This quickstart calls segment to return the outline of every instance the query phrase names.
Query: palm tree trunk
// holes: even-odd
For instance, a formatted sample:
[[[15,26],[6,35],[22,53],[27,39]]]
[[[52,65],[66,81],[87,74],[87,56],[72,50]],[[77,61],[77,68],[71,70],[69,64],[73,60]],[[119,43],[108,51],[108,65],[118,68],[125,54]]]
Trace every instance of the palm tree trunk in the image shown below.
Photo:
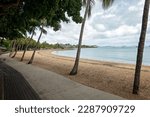
[[[16,40],[12,40],[11,50],[9,56],[10,58],[13,53],[15,49],[16,44]]]
[[[21,45],[18,46],[18,51],[22,50],[21,49]]]
[[[142,63],[144,48],[146,34],[148,22],[149,8],[149,6],[150,0],[145,0],[145,2],[143,14],[142,26],[141,31],[139,43],[138,47],[137,58],[135,72],[134,80],[133,89],[133,94],[138,94],[139,90],[140,80],[140,76]]]
[[[14,40],[11,40],[9,47],[10,53],[9,54],[9,58],[11,55],[12,49],[14,44]]]
[[[16,55],[20,47],[21,39],[17,42],[16,46],[17,45],[15,48],[15,52],[13,56],[10,58],[14,58]]]
[[[41,37],[42,35],[42,29],[41,32],[37,42],[35,47],[31,58],[28,63],[28,64],[32,64],[35,54],[36,51]],[[43,25],[42,28],[43,30]]]
[[[87,16],[90,3],[90,0],[88,0],[85,12],[83,21],[81,27],[80,35],[79,40],[77,52],[75,61],[74,66],[71,72],[70,71],[70,75],[76,75],[78,71],[78,67],[79,63],[80,55],[81,50],[82,40],[84,29]]]
[[[25,54],[27,50],[32,39],[34,35],[34,30],[33,32],[30,39],[25,47],[23,54],[20,61],[23,61]]]
[[[23,50],[24,44],[22,44],[20,50],[21,52]]]
[[[10,58],[14,58],[16,55],[20,47],[19,43],[18,42],[16,49],[15,47],[15,52],[13,56]]]

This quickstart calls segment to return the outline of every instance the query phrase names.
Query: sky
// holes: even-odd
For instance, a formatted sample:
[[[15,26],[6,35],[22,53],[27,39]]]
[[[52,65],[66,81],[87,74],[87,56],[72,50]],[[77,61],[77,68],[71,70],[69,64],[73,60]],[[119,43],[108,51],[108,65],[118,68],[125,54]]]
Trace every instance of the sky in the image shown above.
[[[92,12],[92,16],[88,19],[87,19],[84,32],[82,45],[83,44],[89,45],[108,46],[137,46],[138,44],[140,34],[142,19],[144,3],[145,0],[115,0],[114,4],[107,10],[103,10],[102,7],[100,0],[95,0],[95,6],[93,6]],[[47,32],[48,32],[47,35],[43,35],[41,39],[41,42],[46,41],[49,43],[64,43],[77,44],[79,39],[81,24],[77,24],[72,21],[71,22],[67,24],[65,23],[61,23],[61,28],[59,31],[55,32],[50,28],[46,28]],[[146,46],[150,46],[150,17],[149,20],[147,33],[146,40]],[[39,31],[37,31],[37,35],[33,38],[37,39],[39,35]],[[83,8],[81,12],[82,16],[84,13],[85,9]]]

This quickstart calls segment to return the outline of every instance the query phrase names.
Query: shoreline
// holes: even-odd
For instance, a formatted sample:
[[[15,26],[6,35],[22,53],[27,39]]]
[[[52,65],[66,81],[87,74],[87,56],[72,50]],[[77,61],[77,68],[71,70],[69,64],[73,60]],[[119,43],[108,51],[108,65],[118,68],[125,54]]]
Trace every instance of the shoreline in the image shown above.
[[[135,64],[122,62],[108,61],[96,60],[92,59],[80,58],[80,62],[85,63],[97,64],[109,66],[115,67],[115,66],[119,68],[124,68],[125,70],[125,68],[128,69],[132,69],[130,68],[128,67],[130,66],[132,66],[133,71],[134,69],[135,71]],[[49,53],[59,58],[61,58],[65,60],[70,60],[71,59],[75,60],[75,58],[73,57],[66,56],[54,54],[53,52],[58,51],[66,51],[64,50],[58,50],[60,49],[56,50],[52,51],[54,50],[47,50],[52,52]],[[142,65],[143,68],[141,69],[142,71],[146,71],[150,72],[150,65]],[[144,68],[148,68],[148,70],[146,69]],[[121,67],[122,65],[124,66],[122,67]],[[127,68],[125,66],[128,66]],[[119,67],[120,64],[121,66]]]
[[[137,65],[131,62],[124,61],[122,60],[121,62],[121,60],[117,62],[117,60],[110,60],[112,59],[108,60],[101,60],[89,58],[80,58],[80,60],[93,61],[102,62],[109,63],[120,64],[131,65],[135,65],[133,66]],[[61,55],[56,54],[53,52],[60,51],[72,50],[74,49],[63,49],[65,50],[61,49],[57,49],[59,50],[55,50],[50,53],[54,55],[55,55],[55,56],[67,58],[71,58],[76,59],[74,57]],[[150,64],[143,64],[142,66],[146,67],[150,67]],[[50,51],[51,51],[51,50],[50,49]]]
[[[149,76],[150,78],[150,66],[142,66],[141,79],[140,94],[138,95],[133,95],[132,92],[135,65],[124,64],[120,63],[106,62],[101,61],[89,60],[81,59],[80,62],[78,74],[75,76],[70,76],[69,73],[71,70],[73,66],[74,62],[74,58],[68,57],[64,57],[52,54],[51,52],[57,50],[41,50],[36,52],[35,58],[33,62],[33,65],[49,70],[62,75],[70,79],[80,83],[87,86],[101,90],[110,93],[120,96],[127,99],[150,99],[150,81]],[[26,54],[24,62],[27,63],[32,53],[32,51],[28,51]],[[23,52],[18,52],[16,59],[20,60],[22,53]]]

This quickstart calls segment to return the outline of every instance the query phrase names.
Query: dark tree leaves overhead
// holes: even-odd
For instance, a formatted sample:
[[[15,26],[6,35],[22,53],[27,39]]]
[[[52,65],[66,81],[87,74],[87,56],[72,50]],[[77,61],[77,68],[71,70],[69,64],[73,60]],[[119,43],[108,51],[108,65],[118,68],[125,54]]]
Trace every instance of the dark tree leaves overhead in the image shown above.
[[[80,15],[80,11],[82,6],[82,1],[80,0],[0,0],[0,37],[13,38],[20,36],[20,34],[21,34],[25,35],[26,33],[31,31],[31,27],[39,27],[41,23],[37,23],[37,22],[41,22],[41,20],[45,19],[47,23],[45,26],[50,27],[54,27],[52,28],[56,31],[60,29],[61,27],[60,23],[63,22],[67,22],[68,24],[69,20],[68,17],[71,17],[73,21],[77,23],[81,23],[82,19]],[[34,20],[36,23],[36,25],[30,22]],[[18,31],[18,35],[17,33]]]

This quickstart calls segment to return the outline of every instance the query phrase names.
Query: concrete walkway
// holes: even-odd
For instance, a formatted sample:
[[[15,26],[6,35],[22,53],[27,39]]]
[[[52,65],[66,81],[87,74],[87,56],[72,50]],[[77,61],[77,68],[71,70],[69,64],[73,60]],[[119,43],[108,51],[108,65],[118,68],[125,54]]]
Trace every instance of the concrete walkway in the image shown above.
[[[0,99],[5,100],[40,100],[40,97],[38,95],[30,85],[25,79],[24,76],[14,69],[0,60],[0,78],[1,82],[0,87],[1,87],[0,91],[1,95]]]
[[[20,62],[17,61],[8,57],[8,55],[1,55],[0,57],[1,59],[5,58],[6,59],[5,62],[6,64],[12,67],[22,74],[32,87],[37,93],[40,97],[41,99],[46,100],[87,100],[111,100],[119,100],[124,99],[118,96],[101,91],[93,88],[88,87],[73,81],[60,75],[55,73],[38,67]]]

